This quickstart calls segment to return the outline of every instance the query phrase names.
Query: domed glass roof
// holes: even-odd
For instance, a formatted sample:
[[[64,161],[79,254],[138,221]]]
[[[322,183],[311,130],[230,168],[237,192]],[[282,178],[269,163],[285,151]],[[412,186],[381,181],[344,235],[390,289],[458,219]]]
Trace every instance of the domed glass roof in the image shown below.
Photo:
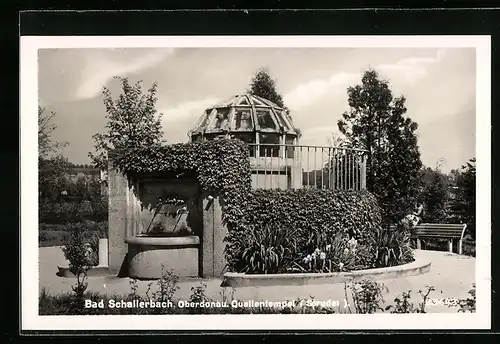
[[[219,136],[222,134],[231,134],[238,137],[238,133],[254,133],[286,135],[287,138],[297,138],[298,132],[294,126],[291,118],[285,109],[264,98],[248,94],[234,96],[223,102],[215,105],[205,110],[193,130],[189,133],[193,141],[204,137]]]

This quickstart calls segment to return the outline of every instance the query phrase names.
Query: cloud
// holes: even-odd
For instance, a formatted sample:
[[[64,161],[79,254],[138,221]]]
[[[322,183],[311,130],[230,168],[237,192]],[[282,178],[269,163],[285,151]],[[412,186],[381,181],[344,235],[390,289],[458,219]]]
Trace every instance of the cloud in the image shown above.
[[[210,97],[205,99],[187,102],[183,102],[175,107],[160,110],[159,112],[163,113],[163,121],[168,123],[188,120],[191,121],[195,118],[201,117],[204,111],[207,108],[217,103],[219,99]]]
[[[359,75],[352,73],[346,73],[342,72],[331,76],[330,79],[324,80],[315,80],[299,85],[291,91],[284,95],[284,103],[293,110],[297,112],[306,108],[333,92],[345,92],[345,90]]]
[[[337,136],[339,131],[337,126],[333,125],[327,125],[318,127],[308,128],[302,131],[302,135],[300,139],[300,144],[305,145],[330,145],[332,142],[333,135]]]
[[[342,72],[334,74],[328,79],[318,79],[298,85],[284,96],[284,101],[293,111],[299,111],[309,107],[327,96],[338,94],[341,92],[345,93],[346,88],[361,78],[361,73],[350,73]],[[447,50],[438,50],[435,58],[405,58],[391,64],[380,64],[375,66],[374,69],[380,72],[383,77],[389,77],[395,80],[401,80],[407,83],[414,82],[427,75],[429,65],[434,65],[442,61],[447,54]]]
[[[393,64],[381,64],[376,66],[375,69],[385,76],[389,76],[392,79],[401,79],[406,82],[414,82],[421,78],[425,77],[427,75],[429,66],[434,65],[442,61],[447,54],[447,50],[438,50],[435,58],[408,58],[402,59]]]
[[[86,63],[85,67],[81,69],[80,73],[82,81],[77,88],[74,97],[78,100],[93,98],[100,94],[104,86],[116,75],[123,76],[129,73],[135,73],[154,66],[162,62],[165,58],[173,53],[174,49],[155,51],[125,62],[115,60],[108,55],[100,51],[87,52],[86,56]]]

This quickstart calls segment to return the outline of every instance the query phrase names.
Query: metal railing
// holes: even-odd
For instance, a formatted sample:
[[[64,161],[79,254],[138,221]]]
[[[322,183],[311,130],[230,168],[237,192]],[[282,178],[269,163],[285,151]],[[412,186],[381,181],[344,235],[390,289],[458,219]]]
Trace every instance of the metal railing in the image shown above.
[[[366,168],[367,156],[365,150],[323,146],[287,145],[281,144],[248,144],[250,151],[250,160],[252,171],[252,183],[254,188],[272,189],[276,188],[285,189],[310,188],[356,190],[366,189]]]

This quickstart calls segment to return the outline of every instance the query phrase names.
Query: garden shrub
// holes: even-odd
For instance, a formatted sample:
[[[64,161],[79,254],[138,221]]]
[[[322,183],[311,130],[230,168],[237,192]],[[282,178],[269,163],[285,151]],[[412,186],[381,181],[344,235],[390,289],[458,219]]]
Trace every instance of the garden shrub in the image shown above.
[[[381,223],[380,210],[374,197],[366,191],[323,190],[319,189],[299,189],[295,190],[256,190],[250,191],[245,203],[239,205],[241,215],[238,220],[230,224],[226,250],[228,266],[231,271],[241,271],[265,273],[265,264],[261,269],[249,268],[249,260],[244,253],[249,251],[250,246],[255,251],[262,246],[264,252],[276,252],[270,249],[272,240],[262,238],[282,238],[279,245],[283,246],[283,257],[291,257],[282,260],[288,263],[273,270],[281,272],[292,267],[300,268],[303,259],[309,254],[313,254],[317,249],[325,251],[327,245],[333,245],[335,238],[342,241],[345,246],[350,238],[356,239],[360,249],[373,247],[374,243],[373,233],[379,229]],[[370,265],[370,255],[369,251],[363,255],[368,260],[362,263]],[[342,246],[342,253],[346,247]]]
[[[95,254],[91,254],[86,246],[86,241],[84,237],[84,232],[81,227],[75,226],[71,232],[68,240],[62,248],[65,257],[69,262],[69,270],[76,278],[76,285],[72,287],[74,294],[69,307],[74,310],[78,314],[84,310],[84,295],[88,285],[87,280],[87,271],[93,266],[97,265],[98,261],[97,257]]]

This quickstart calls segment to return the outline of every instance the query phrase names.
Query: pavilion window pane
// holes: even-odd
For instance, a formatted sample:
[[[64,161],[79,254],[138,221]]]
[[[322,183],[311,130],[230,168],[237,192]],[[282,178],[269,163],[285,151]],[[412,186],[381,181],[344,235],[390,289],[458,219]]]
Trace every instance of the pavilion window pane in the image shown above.
[[[209,122],[209,118],[210,112],[213,110],[207,110],[205,113],[204,117],[199,127],[201,128],[205,128],[208,124]]]
[[[271,113],[268,111],[257,110],[256,112],[258,120],[259,126],[264,129],[277,129],[276,125],[271,116]]]
[[[243,130],[247,129],[250,130],[253,128],[251,115],[250,110],[243,110],[237,109],[235,113],[235,129],[238,130]]]
[[[229,126],[229,109],[227,108],[224,109],[217,109],[217,117],[215,125],[215,129],[223,129]]]
[[[283,116],[285,116],[284,112],[277,112],[277,116],[279,124],[286,130],[288,130],[290,129],[286,123],[283,118]]]

